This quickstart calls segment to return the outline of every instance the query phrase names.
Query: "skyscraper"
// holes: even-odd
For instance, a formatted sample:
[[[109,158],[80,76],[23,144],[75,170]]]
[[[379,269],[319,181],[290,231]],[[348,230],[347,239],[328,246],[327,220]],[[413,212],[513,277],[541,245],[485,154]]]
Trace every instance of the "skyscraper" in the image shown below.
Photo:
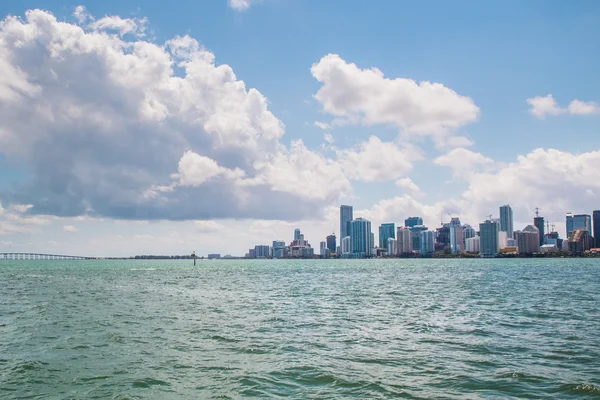
[[[504,205],[500,207],[500,231],[506,232],[508,238],[513,238],[513,213],[512,208],[508,205]]]
[[[294,232],[294,240],[296,241],[301,240],[301,230],[298,228],[296,228]]]
[[[600,210],[597,210],[593,211],[593,236],[595,239],[595,245],[596,247],[600,247]]]
[[[328,257],[328,253],[329,249],[328,250],[326,241],[322,241],[321,243],[320,241],[320,254],[321,258],[325,258]]]
[[[578,229],[582,229],[586,231],[590,234],[592,233],[591,226],[591,216],[586,214],[579,214],[575,215],[571,214],[567,214],[566,219],[567,237],[570,237],[572,232]]]
[[[517,242],[517,246],[520,254],[532,254],[540,252],[539,237],[539,230],[536,226],[529,225],[521,231],[515,231],[515,238]]]
[[[340,240],[347,236],[350,236],[350,223],[353,219],[353,207],[346,205],[340,205]]]
[[[351,240],[352,256],[359,258],[372,256],[371,255],[373,247],[371,226],[371,222],[362,218],[358,218],[350,222],[350,234]]]
[[[534,226],[538,228],[539,234],[539,242],[540,246],[544,244],[544,239],[545,229],[544,218],[537,215],[534,219]]]
[[[480,251],[481,257],[496,257],[498,254],[498,233],[500,228],[499,223],[495,221],[488,220],[483,223],[480,223]]]
[[[382,248],[387,249],[387,242],[389,238],[395,238],[395,224],[393,223],[384,223],[386,224],[382,224],[379,228],[379,247]]]
[[[450,225],[450,247],[453,254],[463,253],[464,249],[464,236],[463,227],[459,225]]]
[[[421,231],[420,234],[420,249],[421,255],[429,255],[435,253],[435,239],[433,231]]]
[[[423,225],[423,221],[422,217],[410,217],[405,220],[405,226],[410,228],[415,226],[418,225]]]
[[[404,255],[411,254],[413,250],[412,239],[412,231],[407,227],[398,227],[397,232],[396,241],[397,239],[397,250],[399,255]]]
[[[336,251],[336,238],[335,234],[332,234],[326,237],[327,248],[333,253],[337,252]]]

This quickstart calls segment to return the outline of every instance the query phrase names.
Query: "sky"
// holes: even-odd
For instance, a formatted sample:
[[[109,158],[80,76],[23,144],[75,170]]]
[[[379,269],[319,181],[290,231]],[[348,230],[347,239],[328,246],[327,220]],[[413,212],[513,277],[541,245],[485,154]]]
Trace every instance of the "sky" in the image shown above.
[[[453,217],[477,227],[489,214],[497,218],[501,204],[512,205],[517,230],[531,223],[536,207],[564,238],[565,213],[590,213],[600,207],[600,18],[599,1],[464,1],[452,3],[443,1],[251,0],[178,1],[170,5],[160,1],[107,0],[94,2],[3,0],[0,8],[0,252],[32,252],[92,256],[127,256],[139,254],[245,254],[248,248],[278,240],[291,241],[298,227],[316,249],[328,233],[339,233],[339,204],[354,205],[354,216],[368,218],[377,237],[377,226],[388,221],[401,225],[408,216],[422,216],[431,230]]]

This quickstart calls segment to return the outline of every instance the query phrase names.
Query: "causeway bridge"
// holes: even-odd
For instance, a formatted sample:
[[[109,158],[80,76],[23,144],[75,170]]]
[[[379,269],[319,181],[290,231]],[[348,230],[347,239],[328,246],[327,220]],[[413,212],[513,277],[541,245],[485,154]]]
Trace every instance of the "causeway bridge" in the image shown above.
[[[79,260],[92,259],[89,257],[76,256],[64,255],[51,254],[29,253],[12,253],[0,252],[0,260]]]

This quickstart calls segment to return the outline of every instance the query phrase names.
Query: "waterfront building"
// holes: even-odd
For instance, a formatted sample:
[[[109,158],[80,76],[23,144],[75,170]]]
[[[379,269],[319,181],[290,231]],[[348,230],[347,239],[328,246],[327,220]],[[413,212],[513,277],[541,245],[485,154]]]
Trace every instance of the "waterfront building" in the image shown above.
[[[517,242],[514,238],[514,231],[513,234],[513,238],[507,238],[506,241],[506,247],[518,247]]]
[[[480,237],[476,236],[475,237],[467,238],[465,242],[465,251],[469,253],[479,253],[480,251]]]
[[[305,248],[301,248],[301,250],[300,257],[305,258],[313,258],[314,256],[314,249],[310,247],[303,247]]]
[[[254,258],[269,258],[270,256],[270,246],[266,245],[256,245],[254,249]]]
[[[255,249],[253,248],[251,249],[249,249],[248,256],[248,258],[256,258],[255,251]]]
[[[405,220],[405,226],[409,228],[411,228],[418,225],[423,225],[423,218],[421,217],[410,217]]]
[[[373,243],[373,236],[371,228],[371,222],[362,218],[357,218],[350,223],[351,250],[353,257],[358,258],[369,257],[372,255]]]
[[[433,231],[419,231],[420,239],[420,251],[421,255],[429,255],[435,253],[435,236]]]
[[[445,250],[445,249],[450,247],[450,225],[448,224],[443,224],[441,227],[437,228],[436,233],[437,231],[436,240],[436,251],[439,250]]]
[[[407,255],[412,254],[413,250],[412,239],[412,234],[411,230],[407,227],[398,227],[396,236],[397,244],[398,255]]]
[[[496,257],[499,251],[498,244],[498,235],[500,224],[496,221],[491,220],[487,220],[479,225],[480,229],[480,253],[481,257]]]
[[[220,259],[221,257],[221,255],[219,254],[208,254],[207,258],[210,260],[211,259]]]
[[[398,254],[397,245],[397,239],[393,238],[389,238],[388,240],[387,251],[388,256],[394,256]]]
[[[285,256],[285,248],[286,247],[282,248],[273,249],[273,258],[277,259],[284,258]]]
[[[557,245],[555,244],[545,244],[540,247],[540,252],[545,254],[548,253],[553,253],[558,251],[559,249]]]
[[[335,234],[332,234],[326,237],[327,248],[329,249],[331,254],[336,253],[337,244],[336,242],[336,238]]]
[[[350,223],[353,219],[353,207],[346,205],[340,205],[340,237],[345,238],[346,236],[350,236]]]
[[[500,207],[500,231],[506,232],[508,238],[513,238],[513,231],[514,233],[513,224],[513,212],[511,207],[507,204]]]
[[[539,229],[533,225],[529,225],[521,231],[516,231],[514,234],[518,249],[520,254],[528,255],[537,253],[540,251],[539,238]]]
[[[474,228],[467,224],[466,223],[463,227],[463,235],[465,240],[477,236],[476,230]]]
[[[450,249],[453,254],[458,254],[464,252],[464,236],[463,227],[459,225],[454,225],[450,224]]]
[[[570,253],[580,254],[590,249],[590,235],[588,230],[582,229],[574,229],[571,234],[568,241],[568,249]]]
[[[539,234],[539,242],[540,246],[544,244],[545,229],[545,225],[544,218],[537,215],[534,219],[534,226],[538,228]]]
[[[383,223],[379,228],[379,247],[382,248],[387,248],[387,243],[388,239],[393,238],[395,238],[395,224],[393,223]]]
[[[507,232],[501,231],[499,231],[498,234],[498,248],[499,250],[504,248],[507,247]]]
[[[327,247],[327,243],[326,241],[322,241],[321,243],[320,241],[320,256],[323,258],[328,258],[328,254],[329,250]]]
[[[301,234],[301,230],[298,228],[296,228],[294,232],[294,240],[297,241],[301,240],[302,235]]]
[[[352,243],[350,235],[345,237],[341,239],[341,253],[343,257],[349,257],[352,251]]]
[[[592,215],[593,223],[593,236],[595,239],[595,245],[596,247],[600,247],[600,210],[595,210]]]
[[[570,238],[571,234],[574,230],[581,229],[586,230],[590,236],[592,232],[591,228],[591,216],[587,214],[578,214],[574,215],[569,213],[566,217],[567,237]]]
[[[428,229],[429,228],[423,225],[415,225],[415,226],[408,228],[411,230],[412,240],[412,245],[413,251],[418,252],[422,251],[421,250],[421,233],[427,231]]]
[[[450,222],[449,225],[452,226],[459,226],[461,225],[460,218],[458,217],[452,217]]]

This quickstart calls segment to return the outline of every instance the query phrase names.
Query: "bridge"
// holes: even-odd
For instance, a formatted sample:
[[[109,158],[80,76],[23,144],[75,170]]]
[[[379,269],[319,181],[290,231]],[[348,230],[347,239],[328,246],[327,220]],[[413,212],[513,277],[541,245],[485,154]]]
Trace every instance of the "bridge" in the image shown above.
[[[80,260],[91,259],[88,257],[75,256],[63,255],[50,254],[28,253],[4,253],[0,252],[0,260]]]

